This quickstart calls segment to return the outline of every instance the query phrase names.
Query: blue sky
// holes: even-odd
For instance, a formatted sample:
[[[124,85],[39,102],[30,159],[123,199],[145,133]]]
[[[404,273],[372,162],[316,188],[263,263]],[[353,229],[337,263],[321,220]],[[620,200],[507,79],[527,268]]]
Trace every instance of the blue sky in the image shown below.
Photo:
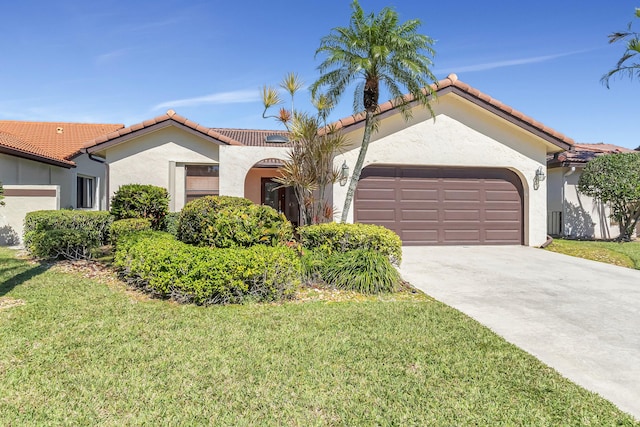
[[[71,121],[133,124],[159,115],[172,108],[185,117],[209,127],[278,129],[276,122],[263,119],[259,90],[265,84],[276,85],[287,72],[297,72],[308,85],[315,80],[320,59],[313,58],[321,38],[334,27],[348,25],[350,0],[301,1],[273,0],[268,2],[163,0],[151,1],[40,1],[26,0],[4,3],[0,64],[0,120]],[[599,82],[601,76],[614,65],[624,50],[623,45],[608,45],[606,35],[633,22],[634,8],[640,6],[630,1],[469,1],[446,2],[360,0],[364,11],[378,11],[385,6],[392,6],[403,20],[417,18],[422,21],[421,32],[436,39],[433,73],[440,79],[455,72],[459,79],[580,142],[604,142],[634,148],[640,145],[637,124],[640,81],[614,79],[609,90]],[[352,96],[350,91],[332,114],[332,120],[351,114]],[[296,108],[309,109],[307,92],[301,92],[296,99]],[[640,32],[640,22],[634,22],[634,28]]]

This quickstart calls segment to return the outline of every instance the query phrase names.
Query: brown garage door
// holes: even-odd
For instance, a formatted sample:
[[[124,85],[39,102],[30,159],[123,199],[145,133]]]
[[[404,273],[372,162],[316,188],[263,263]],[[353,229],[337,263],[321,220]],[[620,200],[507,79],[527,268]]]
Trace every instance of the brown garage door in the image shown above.
[[[523,244],[523,195],[521,182],[515,173],[505,169],[436,168],[397,166],[368,166],[363,171],[355,193],[354,212],[356,222],[382,225],[396,232],[406,245],[502,244]]]

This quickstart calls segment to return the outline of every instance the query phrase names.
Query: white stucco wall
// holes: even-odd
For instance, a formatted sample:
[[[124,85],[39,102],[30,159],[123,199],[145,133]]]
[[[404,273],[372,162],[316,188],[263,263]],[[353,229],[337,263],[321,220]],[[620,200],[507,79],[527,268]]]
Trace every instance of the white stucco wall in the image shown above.
[[[525,245],[538,246],[546,242],[546,186],[543,182],[536,191],[532,181],[539,166],[546,170],[546,155],[548,143],[516,126],[452,94],[442,96],[434,106],[436,117],[435,123],[424,109],[414,111],[414,118],[408,124],[397,114],[382,120],[379,132],[373,136],[364,165],[382,164],[507,168],[513,171],[521,178],[523,185]],[[349,139],[357,144],[352,149],[336,157],[334,166],[339,167],[345,159],[352,171],[357,158],[363,131],[361,127],[348,133]],[[347,189],[336,184],[334,188],[334,203],[341,211]],[[349,211],[349,220],[353,222],[353,203]]]
[[[568,166],[549,169],[548,193],[549,191],[548,206],[548,212],[562,212],[562,234],[567,237],[578,238],[612,239],[619,235],[619,227],[610,220],[610,210],[608,206],[578,192],[578,184],[582,169],[577,166],[572,174]]]
[[[220,146],[220,194],[232,196],[245,197],[245,179],[253,167],[261,161],[272,158],[287,159],[288,147],[276,147]],[[260,185],[259,177],[255,182]]]
[[[12,190],[27,193],[30,191],[47,191],[54,194],[49,196],[37,195],[6,196],[4,200],[5,205],[0,207],[0,246],[9,245],[16,245],[23,241],[23,226],[25,215],[29,212],[40,210],[54,210],[60,208],[60,187],[56,185],[3,185],[5,191]]]
[[[171,197],[170,207],[172,211],[179,211],[184,205],[184,164],[217,164],[219,160],[219,145],[207,139],[173,126],[168,126],[129,140],[105,150],[107,162],[109,163],[109,187],[108,194],[109,200],[121,185],[138,183],[155,185],[167,188]],[[223,174],[221,165],[220,170],[220,185],[222,188]],[[243,177],[239,185],[245,185]]]

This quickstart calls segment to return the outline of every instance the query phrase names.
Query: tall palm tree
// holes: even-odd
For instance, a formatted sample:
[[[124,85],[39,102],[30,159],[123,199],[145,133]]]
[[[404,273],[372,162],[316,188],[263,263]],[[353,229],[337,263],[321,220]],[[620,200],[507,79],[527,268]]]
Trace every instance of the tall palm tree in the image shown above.
[[[615,32],[608,36],[610,44],[615,43],[622,40],[626,41],[626,49],[623,55],[617,63],[616,66],[602,77],[601,81],[609,88],[609,82],[611,77],[620,73],[623,74],[627,74],[632,80],[633,77],[640,78],[640,62],[630,62],[636,55],[640,54],[640,33],[631,31],[632,24],[630,22],[628,25],[627,31]],[[640,8],[635,8],[635,17],[640,19]]]
[[[416,32],[421,23],[417,18],[400,24],[398,15],[394,10],[387,7],[377,14],[365,14],[357,0],[353,0],[349,27],[335,27],[329,35],[323,38],[315,56],[322,54],[326,56],[318,68],[321,75],[311,87],[312,97],[316,98],[319,92],[323,92],[335,103],[352,83],[356,83],[353,105],[355,114],[364,111],[365,117],[365,125],[364,134],[358,158],[350,181],[341,218],[342,223],[346,221],[357,183],[361,173],[372,133],[377,129],[376,115],[381,84],[385,86],[392,97],[392,101],[407,121],[411,116],[410,102],[415,101],[427,107],[433,116],[429,102],[435,94],[430,84],[436,80],[430,69],[435,52],[432,46],[435,42],[429,37]]]

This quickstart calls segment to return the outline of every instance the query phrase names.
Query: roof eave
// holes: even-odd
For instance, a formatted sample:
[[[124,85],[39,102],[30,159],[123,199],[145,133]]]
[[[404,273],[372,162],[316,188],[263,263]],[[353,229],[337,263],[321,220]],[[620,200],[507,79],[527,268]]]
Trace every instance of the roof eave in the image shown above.
[[[76,166],[73,162],[69,161],[63,161],[50,158],[31,153],[8,147],[4,146],[0,146],[0,153],[11,155],[22,158],[35,161],[68,169],[75,168]]]

